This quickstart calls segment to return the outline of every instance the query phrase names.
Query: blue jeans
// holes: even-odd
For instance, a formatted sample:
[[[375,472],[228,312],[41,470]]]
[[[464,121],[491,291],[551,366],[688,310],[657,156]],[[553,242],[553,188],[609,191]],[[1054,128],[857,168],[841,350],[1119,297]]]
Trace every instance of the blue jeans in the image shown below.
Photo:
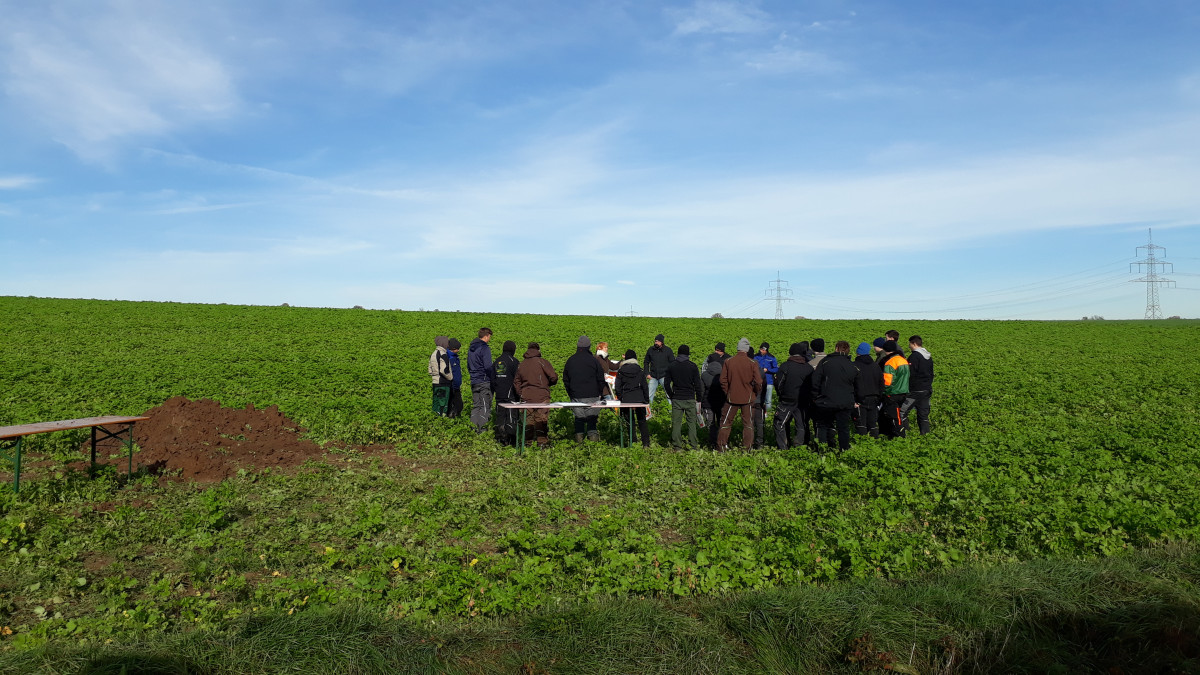
[[[649,403],[653,402],[656,390],[661,387],[665,387],[665,377],[663,378],[650,378],[648,383]]]
[[[764,387],[765,387],[764,410],[768,410],[770,409],[773,397],[774,388],[773,384],[765,384]]]

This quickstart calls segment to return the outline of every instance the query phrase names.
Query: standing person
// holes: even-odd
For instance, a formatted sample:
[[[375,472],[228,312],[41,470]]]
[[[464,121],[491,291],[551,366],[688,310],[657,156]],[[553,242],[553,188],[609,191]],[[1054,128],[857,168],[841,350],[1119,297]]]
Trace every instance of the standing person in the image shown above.
[[[516,343],[509,339],[502,345],[502,353],[492,365],[494,391],[497,404],[494,432],[497,441],[505,445],[515,445],[519,411],[500,407],[498,403],[513,403],[521,400],[515,389],[514,382],[519,363],[515,357]]]
[[[639,365],[634,350],[628,349],[624,355],[624,359],[618,363],[615,393],[622,403],[649,403],[648,385],[642,369]],[[650,448],[650,440],[647,419],[647,410],[639,407],[632,411],[636,418],[636,430],[640,431],[643,448]],[[631,429],[631,442],[636,442],[637,434],[635,430]]]
[[[439,416],[446,416],[448,411],[453,376],[451,371],[448,353],[449,339],[445,336],[435,336],[435,349],[429,360],[428,371],[432,381],[432,408],[434,413]]]
[[[790,446],[803,446],[806,441],[808,407],[811,405],[811,383],[813,368],[807,363],[806,346],[802,343],[795,343],[790,346],[789,357],[779,368],[776,377],[776,386],[778,393],[778,405],[776,406],[773,425],[778,449],[784,450],[789,447],[789,431],[793,431]]]
[[[857,394],[858,370],[849,358],[850,347],[848,341],[840,340],[835,345],[835,352],[826,357],[815,370],[813,377],[813,400],[818,412],[818,442],[825,441],[830,447],[834,446],[833,426],[836,422],[837,436],[837,448],[844,451],[850,448],[850,421]]]
[[[911,353],[908,359],[910,377],[908,394],[902,408],[902,414],[907,420],[907,415],[910,409],[915,408],[917,412],[919,431],[921,435],[926,435],[930,429],[929,423],[930,403],[934,373],[932,358],[931,354],[924,348],[922,338],[918,335],[913,335],[909,339]]]
[[[905,437],[907,425],[902,407],[909,390],[910,369],[907,360],[900,354],[897,344],[889,339],[883,346],[884,357],[881,365],[884,385],[882,392],[882,403],[880,419],[881,432],[890,438]]]
[[[890,340],[897,343],[897,351],[902,357],[905,356],[900,339],[900,335],[899,331],[893,329],[885,332],[885,336],[886,340]]]
[[[481,434],[485,431],[490,415],[494,385],[494,372],[491,367],[493,362],[489,344],[493,333],[489,327],[480,328],[477,338],[471,342],[468,349],[467,366],[471,382],[472,406],[470,420],[477,434]]]
[[[769,343],[764,341],[760,344],[759,352],[754,358],[763,372],[764,386],[763,403],[764,411],[769,409],[772,403],[775,383],[774,376],[778,372],[779,366],[776,357],[769,352]]]
[[[597,343],[597,348],[595,356],[604,374],[604,388],[602,392],[602,398],[606,400],[613,400],[614,396],[613,388],[615,381],[616,363],[608,358],[608,342],[602,342]]]
[[[688,427],[688,439],[690,449],[698,449],[699,445],[697,435],[697,412],[702,399],[702,385],[698,367],[690,361],[690,349],[687,344],[679,345],[677,358],[668,368],[664,383],[664,387],[671,402],[672,410],[672,444],[674,449],[682,450],[681,430],[682,422],[686,419]]]
[[[547,403],[551,401],[549,389],[557,383],[558,376],[549,361],[541,356],[540,345],[536,342],[531,342],[523,356],[523,360],[517,369],[513,385],[522,401],[532,403]],[[533,409],[528,411],[526,434],[533,433],[540,448],[549,445],[548,430],[548,409]]]
[[[647,350],[644,358],[643,369],[648,382],[649,398],[648,402],[652,403],[657,389],[663,385],[667,370],[674,358],[672,350],[665,345],[665,338],[663,334],[657,334],[654,340],[654,344]],[[653,417],[652,412],[648,412],[647,419]]]
[[[702,413],[705,417],[705,423],[708,430],[708,445],[717,448],[717,437],[720,427],[719,418],[726,402],[726,398],[719,379],[722,371],[724,362],[729,358],[725,351],[725,346],[724,342],[718,342],[714,349],[714,353],[707,358],[704,371],[701,375],[701,382],[704,389],[702,404]]]
[[[599,410],[591,406],[600,402],[604,388],[604,372],[599,363],[590,351],[591,342],[587,335],[582,335],[577,342],[577,350],[567,361],[563,370],[563,381],[568,397],[574,402],[588,404],[589,407],[576,407],[572,409],[574,417],[575,439],[577,443],[582,443],[586,434],[587,440],[598,441],[597,421]]]
[[[743,427],[743,448],[751,449],[754,439],[752,404],[762,387],[762,379],[759,366],[748,356],[751,348],[749,338],[741,338],[738,343],[736,355],[724,363],[720,379],[720,383],[727,399],[721,415],[721,425],[717,441],[719,450],[726,450],[735,414],[741,413]]]
[[[874,363],[882,370],[882,362],[886,355],[883,348],[887,341],[887,338],[883,337],[875,338],[872,344],[875,356]]]
[[[883,372],[870,356],[872,345],[864,341],[857,346],[854,364],[858,371],[858,386],[856,400],[855,432],[861,435],[869,434],[872,438],[879,438],[879,407],[883,384]]]
[[[448,343],[448,354],[452,379],[447,417],[458,418],[463,410],[463,403],[461,391],[463,381],[459,351],[462,344],[455,338],[449,338]]]
[[[821,338],[816,338],[811,341],[810,345],[813,353],[809,359],[809,363],[815,370],[826,356],[824,352],[825,346],[825,341]]]

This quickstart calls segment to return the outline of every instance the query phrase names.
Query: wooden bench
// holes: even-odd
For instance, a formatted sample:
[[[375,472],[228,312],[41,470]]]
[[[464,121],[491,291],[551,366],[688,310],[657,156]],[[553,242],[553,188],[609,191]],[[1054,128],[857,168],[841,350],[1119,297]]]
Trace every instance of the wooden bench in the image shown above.
[[[91,427],[91,470],[95,471],[97,442],[111,438],[119,440],[128,449],[129,457],[128,471],[132,475],[132,430],[134,423],[150,419],[144,416],[103,416],[97,417],[74,419],[0,427],[0,440],[16,439],[15,451],[10,455],[0,451],[0,457],[9,460],[13,467],[13,493],[19,492],[23,440],[28,435]],[[112,425],[123,427],[114,431],[110,431],[104,427]]]

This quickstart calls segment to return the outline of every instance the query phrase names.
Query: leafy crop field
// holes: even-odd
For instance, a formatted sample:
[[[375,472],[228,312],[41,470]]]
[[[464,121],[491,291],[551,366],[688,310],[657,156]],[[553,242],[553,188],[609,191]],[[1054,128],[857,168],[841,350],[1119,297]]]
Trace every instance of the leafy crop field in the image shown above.
[[[327,448],[326,457],[295,470],[245,470],[215,485],[172,481],[142,469],[128,481],[113,466],[92,477],[74,468],[86,431],[30,437],[30,453],[48,461],[15,494],[0,487],[0,649],[25,648],[43,643],[129,641],[150,633],[196,628],[220,631],[256,615],[284,615],[353,604],[419,623],[464,622],[607,598],[690,598],[859,578],[906,579],[968,564],[995,565],[1036,559],[1105,556],[1197,539],[1200,527],[1200,363],[1192,353],[1199,322],[784,321],[492,315],[0,298],[0,426],[103,414],[138,414],[177,396],[215,399],[232,408],[276,406]],[[855,437],[852,449],[841,454],[767,449],[750,453],[673,452],[668,449],[669,415],[661,396],[651,426],[658,442],[650,449],[619,450],[614,418],[602,418],[603,443],[573,444],[565,415],[552,423],[553,448],[519,455],[469,431],[467,421],[433,418],[425,366],[437,333],[468,341],[484,325],[495,330],[494,354],[504,340],[536,341],[559,370],[581,334],[642,353],[660,331],[671,346],[687,343],[700,363],[716,341],[769,341],[778,355],[798,339],[868,341],[890,328],[922,335],[937,365],[931,435],[892,441]]]

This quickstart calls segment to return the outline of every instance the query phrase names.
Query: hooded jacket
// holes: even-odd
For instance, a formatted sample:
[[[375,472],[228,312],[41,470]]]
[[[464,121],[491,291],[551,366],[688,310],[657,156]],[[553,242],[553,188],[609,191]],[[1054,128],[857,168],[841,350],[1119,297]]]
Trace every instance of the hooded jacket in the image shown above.
[[[520,399],[515,390],[514,382],[519,363],[512,353],[505,352],[493,362],[491,370],[493,374],[492,386],[498,402],[512,402]]]
[[[450,369],[450,362],[448,354],[448,336],[436,336],[435,341],[435,349],[429,358],[428,372],[431,377],[433,386],[448,386],[452,384],[453,375]]]
[[[477,337],[470,344],[468,348],[467,367],[472,385],[487,382],[494,382],[494,373],[492,369],[492,357],[489,344],[482,339]]]
[[[665,377],[668,368],[675,358],[671,348],[663,344],[661,347],[657,346],[652,346],[647,349],[644,359],[643,366],[645,373],[650,375],[653,379],[660,379]]]
[[[620,401],[626,403],[649,403],[648,387],[644,372],[635,359],[625,359],[618,364],[616,380],[616,394]]]
[[[776,389],[781,405],[808,407],[811,402],[811,391],[812,377],[814,370],[808,363],[805,355],[791,355],[779,368],[775,380]]]
[[[730,405],[745,405],[750,404],[757,399],[759,392],[763,390],[763,382],[761,371],[756,362],[751,359],[746,352],[740,351],[736,355],[725,361],[719,381]]]
[[[669,399],[686,401],[690,400],[701,401],[703,390],[698,367],[686,356],[680,355],[668,368],[664,384]]]
[[[517,369],[514,386],[522,401],[538,403],[550,403],[550,388],[557,384],[558,376],[549,361],[541,357],[540,349],[530,348],[523,354],[523,360]]]
[[[826,355],[814,372],[812,381],[813,403],[817,406],[828,409],[852,409],[856,400],[857,392],[858,368],[852,363],[847,354],[835,352]]]
[[[858,371],[858,392],[856,401],[860,403],[868,396],[873,396],[877,397],[881,395],[883,386],[883,374],[882,370],[869,355],[864,354],[856,357],[853,362]]]
[[[932,383],[934,379],[934,372],[931,354],[922,347],[917,347],[908,358],[910,378],[909,383],[909,392],[923,392],[932,391]]]
[[[458,353],[450,350],[447,355],[452,376],[452,381],[451,386],[456,389],[461,389],[463,379],[462,376],[460,359]]]
[[[599,363],[587,347],[579,347],[575,353],[566,362],[563,372],[563,381],[568,397],[574,400],[589,398],[598,398],[602,395],[604,388],[604,373]]]

